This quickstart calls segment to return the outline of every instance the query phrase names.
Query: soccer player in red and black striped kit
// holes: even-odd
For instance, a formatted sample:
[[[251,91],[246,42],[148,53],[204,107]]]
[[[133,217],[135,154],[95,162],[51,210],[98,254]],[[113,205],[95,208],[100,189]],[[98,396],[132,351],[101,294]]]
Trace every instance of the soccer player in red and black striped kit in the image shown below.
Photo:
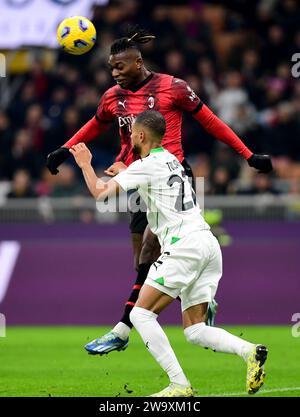
[[[143,30],[134,28],[126,37],[116,40],[111,46],[111,51],[109,59],[109,66],[116,85],[106,91],[102,96],[95,116],[89,121],[69,140],[62,147],[48,155],[47,166],[52,174],[58,174],[58,166],[70,156],[69,148],[73,145],[82,142],[89,142],[109,128],[116,117],[118,119],[121,142],[121,149],[116,161],[105,173],[112,176],[116,174],[120,164],[129,165],[139,157],[134,154],[131,144],[131,123],[138,114],[147,109],[153,109],[159,111],[165,118],[167,127],[162,146],[175,155],[185,168],[187,175],[192,176],[191,169],[184,158],[182,146],[181,128],[183,111],[189,112],[212,136],[230,146],[247,161],[250,166],[262,172],[266,173],[272,170],[272,164],[269,156],[253,154],[232,130],[210,110],[184,81],[167,74],[155,73],[147,69],[144,65],[140,49],[141,44],[151,41],[155,37]],[[89,353],[102,354],[115,350],[123,350],[128,346],[129,336],[132,325],[129,319],[129,315],[139,295],[139,291],[147,276],[150,266],[157,258],[160,252],[158,240],[150,231],[147,225],[146,212],[141,211],[131,214],[130,224],[135,262],[138,274],[130,296],[126,304],[124,314],[119,323],[107,334],[89,343],[85,346]]]

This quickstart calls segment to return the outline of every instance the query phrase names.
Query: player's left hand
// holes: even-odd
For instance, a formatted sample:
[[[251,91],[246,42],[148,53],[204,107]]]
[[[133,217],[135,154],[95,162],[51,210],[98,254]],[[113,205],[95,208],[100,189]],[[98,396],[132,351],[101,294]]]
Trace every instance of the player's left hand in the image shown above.
[[[106,170],[103,172],[109,176],[113,176],[112,177],[116,175],[120,172],[127,168],[127,167],[123,162],[119,161],[113,164]]]
[[[250,167],[257,169],[259,173],[269,173],[273,168],[271,159],[269,155],[265,155],[253,154],[247,161]]]
[[[47,157],[46,165],[52,175],[57,175],[59,172],[58,167],[70,156],[69,149],[67,148],[62,147],[50,153]]]
[[[74,145],[69,149],[70,153],[74,156],[76,162],[81,169],[85,166],[91,164],[92,156],[92,154],[84,143],[81,143]]]

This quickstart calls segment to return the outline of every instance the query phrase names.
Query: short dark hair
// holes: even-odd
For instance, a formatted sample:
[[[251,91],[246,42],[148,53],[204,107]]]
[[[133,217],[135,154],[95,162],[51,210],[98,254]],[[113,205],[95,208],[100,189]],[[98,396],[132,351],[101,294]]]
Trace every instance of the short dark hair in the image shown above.
[[[129,26],[127,30],[126,36],[116,40],[112,43],[110,53],[114,55],[124,51],[130,48],[140,50],[139,45],[150,41],[156,37],[151,34],[146,30],[141,28],[137,25],[134,26]]]
[[[165,134],[166,130],[166,122],[164,116],[159,112],[155,110],[147,110],[140,113],[139,113],[135,119],[135,123],[140,124],[146,127],[152,132],[155,137],[161,140]]]

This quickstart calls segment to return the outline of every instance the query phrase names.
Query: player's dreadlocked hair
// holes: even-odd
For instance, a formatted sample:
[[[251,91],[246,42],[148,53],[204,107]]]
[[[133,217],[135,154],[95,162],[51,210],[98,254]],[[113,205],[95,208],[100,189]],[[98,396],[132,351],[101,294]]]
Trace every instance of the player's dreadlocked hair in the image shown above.
[[[119,39],[115,40],[111,46],[111,51],[109,52],[113,55],[122,52],[127,49],[132,48],[140,50],[139,45],[142,44],[147,43],[155,38],[155,36],[149,33],[144,29],[141,28],[137,25],[132,27],[128,27],[127,31],[126,36]]]

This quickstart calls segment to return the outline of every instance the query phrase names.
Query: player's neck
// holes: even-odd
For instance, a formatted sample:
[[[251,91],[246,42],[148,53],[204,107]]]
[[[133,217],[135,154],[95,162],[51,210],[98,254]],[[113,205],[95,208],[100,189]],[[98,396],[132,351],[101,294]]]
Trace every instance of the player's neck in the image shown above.
[[[132,85],[130,85],[126,88],[129,90],[135,92],[137,91],[144,86],[144,84],[148,82],[148,78],[149,80],[152,78],[153,74],[152,72],[143,67],[139,76]]]
[[[150,153],[155,152],[157,151],[155,150],[163,150],[162,145],[157,143],[153,143],[149,144],[145,144],[145,146],[141,149],[141,153],[140,154],[141,158],[144,158],[150,155]]]
[[[151,72],[152,71],[147,70],[144,66],[141,70],[141,72],[140,76],[136,81],[136,85],[137,85],[143,82],[144,81],[150,76]]]

